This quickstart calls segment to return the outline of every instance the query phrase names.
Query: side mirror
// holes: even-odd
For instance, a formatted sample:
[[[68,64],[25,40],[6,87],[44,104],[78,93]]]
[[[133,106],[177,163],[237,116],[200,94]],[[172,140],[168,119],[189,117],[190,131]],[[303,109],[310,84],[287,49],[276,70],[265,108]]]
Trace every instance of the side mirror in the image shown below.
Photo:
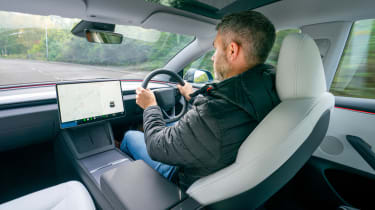
[[[213,81],[213,77],[211,73],[212,72],[210,72],[206,70],[195,69],[191,68],[185,74],[183,78],[185,80],[188,82],[193,83],[204,83],[211,82]]]
[[[107,31],[96,30],[90,29],[86,29],[85,32],[85,34],[87,41],[96,43],[107,44],[121,44],[123,39],[123,38],[122,34],[115,33]]]

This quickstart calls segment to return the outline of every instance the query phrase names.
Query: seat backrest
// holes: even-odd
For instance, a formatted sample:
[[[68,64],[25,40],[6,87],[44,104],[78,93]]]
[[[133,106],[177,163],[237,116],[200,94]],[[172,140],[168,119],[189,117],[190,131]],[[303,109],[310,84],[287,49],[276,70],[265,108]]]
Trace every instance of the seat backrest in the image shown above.
[[[235,207],[232,205],[246,205],[246,208],[256,208],[269,198],[291,179],[306,162],[321,142],[325,135],[328,127],[330,112],[334,105],[334,96],[327,92],[323,66],[318,48],[315,43],[308,35],[300,34],[291,34],[284,39],[280,52],[276,74],[276,89],[282,102],[270,112],[244,141],[239,149],[235,162],[227,167],[208,176],[197,180],[186,192],[201,204],[222,207]]]

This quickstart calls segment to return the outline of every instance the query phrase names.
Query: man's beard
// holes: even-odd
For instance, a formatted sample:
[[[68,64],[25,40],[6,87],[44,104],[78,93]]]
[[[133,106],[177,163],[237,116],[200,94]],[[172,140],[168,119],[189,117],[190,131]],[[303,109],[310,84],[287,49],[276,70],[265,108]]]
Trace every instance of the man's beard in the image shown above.
[[[216,63],[216,65],[214,67],[215,80],[220,81],[226,79],[227,75],[228,71],[229,73],[230,68],[226,59],[223,55],[219,60],[218,58],[219,63]]]
[[[215,76],[215,80],[220,81],[224,80],[224,76],[222,71],[219,72],[217,69],[219,68],[215,68],[215,72],[214,70]]]

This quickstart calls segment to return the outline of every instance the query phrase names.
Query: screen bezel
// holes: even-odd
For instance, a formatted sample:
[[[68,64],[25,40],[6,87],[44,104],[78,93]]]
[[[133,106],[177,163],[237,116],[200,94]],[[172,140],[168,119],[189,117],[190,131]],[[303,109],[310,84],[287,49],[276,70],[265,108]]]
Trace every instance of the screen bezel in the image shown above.
[[[118,118],[124,117],[126,112],[125,107],[125,105],[123,97],[124,97],[123,94],[122,84],[121,80],[97,80],[95,81],[80,81],[68,82],[64,82],[56,83],[55,87],[57,104],[58,106],[58,111],[59,125],[60,129],[65,129],[74,128],[92,125],[107,122],[105,121],[112,120]],[[91,83],[110,82],[114,82],[112,81],[116,81],[120,83],[121,96],[122,96],[123,113],[117,116],[113,117],[108,117],[108,118],[90,122],[73,126],[66,127],[62,127],[63,121],[62,123],[61,117],[60,106],[60,102],[58,92],[58,85],[80,84],[87,83]]]

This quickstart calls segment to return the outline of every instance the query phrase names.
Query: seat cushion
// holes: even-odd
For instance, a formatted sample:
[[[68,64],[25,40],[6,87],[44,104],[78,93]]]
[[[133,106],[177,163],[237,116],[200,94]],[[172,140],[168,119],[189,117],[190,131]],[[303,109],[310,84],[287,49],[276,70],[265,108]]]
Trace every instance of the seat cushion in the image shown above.
[[[0,210],[5,210],[9,209],[14,210],[33,209],[37,210],[38,209],[69,210],[73,209],[88,210],[92,210],[96,208],[88,192],[84,186],[80,182],[74,181],[70,181],[65,183],[64,183],[51,187],[32,193],[0,205]]]

